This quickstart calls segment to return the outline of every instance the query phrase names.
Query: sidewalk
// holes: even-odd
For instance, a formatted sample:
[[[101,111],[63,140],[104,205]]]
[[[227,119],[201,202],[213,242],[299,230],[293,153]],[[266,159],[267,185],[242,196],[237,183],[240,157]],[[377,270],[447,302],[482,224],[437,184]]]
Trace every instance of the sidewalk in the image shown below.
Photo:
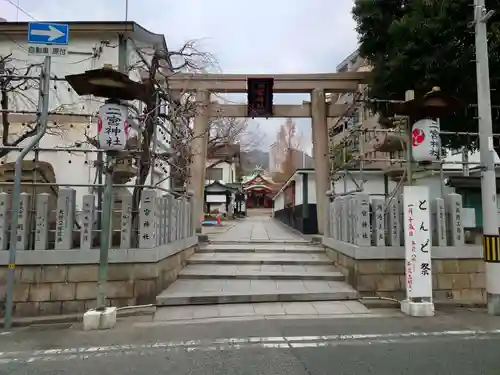
[[[370,310],[358,301],[315,301],[311,302],[283,302],[231,304],[221,304],[198,306],[175,306],[158,308],[152,322],[167,324],[185,324],[240,320],[262,320],[285,319],[311,319],[346,318],[370,318],[400,316],[400,312],[396,310]]]

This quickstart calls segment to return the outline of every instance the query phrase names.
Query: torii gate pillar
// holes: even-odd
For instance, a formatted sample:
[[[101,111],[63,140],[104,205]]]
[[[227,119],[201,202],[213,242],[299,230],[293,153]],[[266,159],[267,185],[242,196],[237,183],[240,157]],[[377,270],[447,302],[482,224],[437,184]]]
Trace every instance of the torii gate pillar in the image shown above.
[[[206,173],[205,162],[206,161],[209,133],[208,129],[209,119],[210,91],[196,91],[196,101],[197,109],[194,121],[194,138],[192,142],[192,162],[190,168],[190,183],[194,198],[194,222],[196,233],[201,233],[201,217],[203,214],[205,181]]]
[[[313,143],[312,151],[314,160],[315,174],[316,199],[318,232],[324,235],[325,217],[325,212],[327,205],[326,191],[330,190],[329,176],[330,172],[329,167],[328,136],[325,96],[324,90],[318,89],[314,89],[311,94],[312,139]]]

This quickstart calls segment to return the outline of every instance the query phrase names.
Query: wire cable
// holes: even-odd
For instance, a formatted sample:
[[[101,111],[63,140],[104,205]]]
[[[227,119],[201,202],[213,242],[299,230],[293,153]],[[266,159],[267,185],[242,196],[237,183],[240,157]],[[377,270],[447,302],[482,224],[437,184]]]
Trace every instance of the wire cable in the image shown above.
[[[30,14],[17,4],[15,3],[11,0],[3,0],[9,3],[16,8],[17,8],[18,11],[20,11],[27,16],[32,19],[36,21],[38,21],[38,19],[37,19]]]

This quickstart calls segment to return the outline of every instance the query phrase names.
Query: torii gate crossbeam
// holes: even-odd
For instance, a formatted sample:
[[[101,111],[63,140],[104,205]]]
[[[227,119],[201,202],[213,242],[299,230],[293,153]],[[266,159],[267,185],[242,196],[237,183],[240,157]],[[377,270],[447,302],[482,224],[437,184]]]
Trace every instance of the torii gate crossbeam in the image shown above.
[[[210,93],[245,93],[247,89],[247,79],[252,78],[274,78],[273,93],[307,93],[311,95],[311,103],[300,105],[284,107],[273,106],[273,117],[311,117],[312,121],[313,155],[315,171],[317,215],[318,229],[320,233],[324,233],[324,227],[327,202],[326,192],[330,189],[329,172],[329,157],[327,117],[342,117],[341,111],[346,107],[339,107],[335,104],[327,103],[325,93],[336,93],[355,92],[359,90],[359,85],[366,82],[369,73],[363,72],[349,72],[347,73],[312,74],[243,75],[239,74],[176,74],[168,77],[168,85],[169,89],[180,92],[195,91],[198,109],[194,122],[194,139],[192,143],[192,157],[190,187],[194,194],[196,208],[194,218],[197,231],[201,231],[200,219],[203,212],[204,201],[205,169],[208,139],[208,125],[210,116],[246,117],[245,112],[248,113],[243,106],[229,106],[211,102]],[[217,112],[221,106],[225,106],[223,111]],[[295,116],[288,115],[294,112]]]

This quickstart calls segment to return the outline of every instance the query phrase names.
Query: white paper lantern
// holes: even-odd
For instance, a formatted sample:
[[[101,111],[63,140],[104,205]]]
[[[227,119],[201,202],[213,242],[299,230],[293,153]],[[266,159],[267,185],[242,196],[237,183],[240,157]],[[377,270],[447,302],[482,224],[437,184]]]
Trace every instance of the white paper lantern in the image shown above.
[[[128,107],[118,104],[108,103],[100,107],[98,115],[98,140],[101,149],[110,150],[124,150],[128,136],[129,127],[128,122]]]
[[[412,152],[413,160],[420,162],[429,162],[438,160],[441,146],[440,133],[440,127],[437,121],[430,119],[423,119],[414,123],[412,127]]]

